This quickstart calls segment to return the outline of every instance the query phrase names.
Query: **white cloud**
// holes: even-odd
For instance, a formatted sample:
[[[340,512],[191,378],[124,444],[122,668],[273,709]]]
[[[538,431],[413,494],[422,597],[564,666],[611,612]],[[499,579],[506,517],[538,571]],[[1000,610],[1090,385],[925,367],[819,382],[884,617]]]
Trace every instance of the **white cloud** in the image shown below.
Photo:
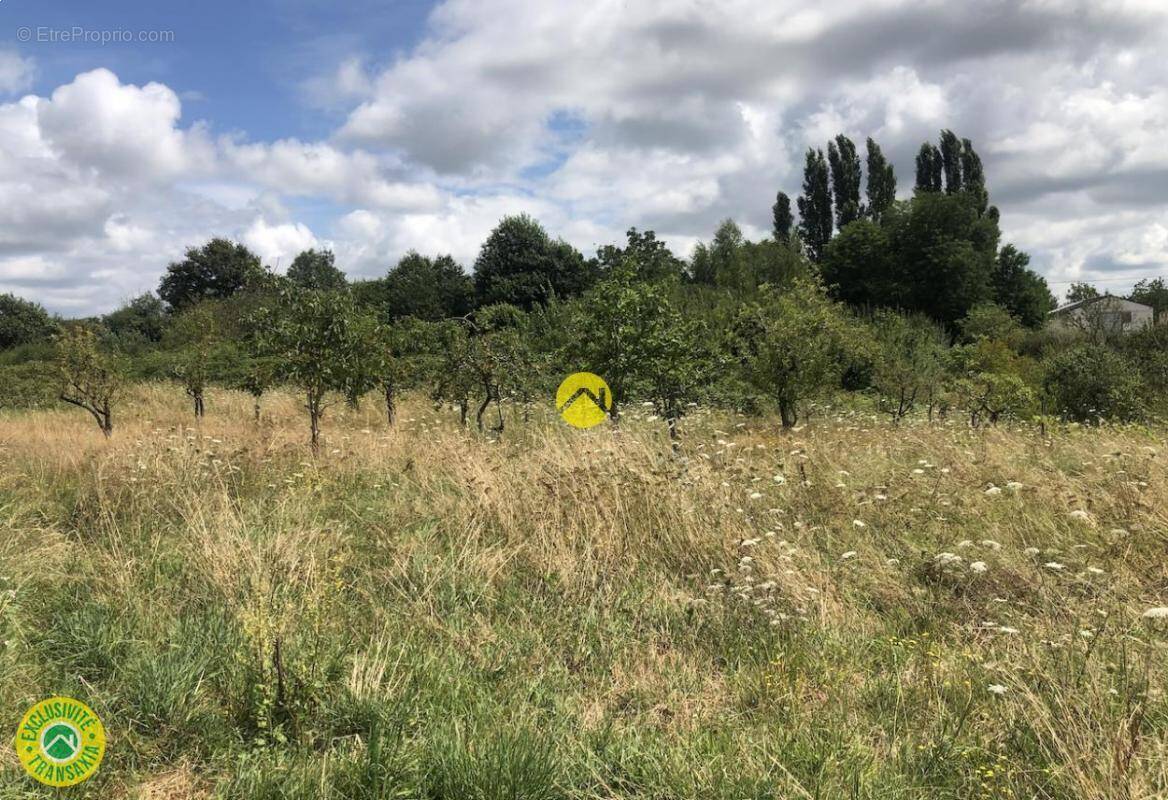
[[[32,59],[22,57],[16,52],[9,50],[0,50],[0,93],[15,93],[25,90],[31,85],[35,72],[35,65]]]
[[[171,89],[159,83],[149,83],[141,87],[121,83],[115,74],[104,68],[77,75],[72,83],[57,88],[49,99],[36,104],[41,137],[63,161],[111,180],[156,183],[210,169],[213,158],[211,146],[201,128],[179,129],[177,125],[181,112],[181,102]]]
[[[901,0],[846,0],[815,8],[794,1],[600,0],[585,6],[571,0],[446,0],[435,7],[421,42],[394,53],[341,53],[338,66],[307,85],[312,101],[344,116],[334,136],[316,142],[287,137],[261,142],[184,119],[180,95],[163,83],[127,84],[105,68],[84,73],[45,96],[0,105],[0,284],[64,309],[106,310],[123,297],[154,286],[166,263],[212,235],[232,235],[283,266],[303,247],[332,243],[342,268],[354,275],[380,274],[408,249],[452,254],[469,267],[487,233],[504,214],[529,212],[584,251],[621,238],[627,227],[652,228],[683,253],[730,215],[753,237],[766,235],[775,191],[799,192],[803,152],[842,131],[858,141],[873,135],[896,164],[902,197],[911,192],[914,153],[945,126],[978,144],[1007,238],[1027,249],[1054,280],[1127,278],[1162,272],[1168,264],[1168,151],[1161,142],[1168,123],[1168,63],[1157,55],[1168,47],[1168,6],[1153,0],[1024,0],[985,14],[977,5]],[[0,91],[29,85],[32,63],[0,51]]]
[[[270,224],[262,218],[256,218],[243,234],[242,239],[243,243],[259,256],[262,262],[268,265],[280,265],[281,271],[285,270],[298,253],[306,249],[319,248],[321,244],[309,228],[300,223],[284,223]]]

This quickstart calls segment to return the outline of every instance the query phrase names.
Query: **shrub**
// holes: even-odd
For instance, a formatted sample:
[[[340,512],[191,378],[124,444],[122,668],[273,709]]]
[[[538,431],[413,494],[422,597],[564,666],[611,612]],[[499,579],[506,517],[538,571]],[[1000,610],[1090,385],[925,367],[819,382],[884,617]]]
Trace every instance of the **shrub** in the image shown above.
[[[1045,388],[1054,405],[1054,410],[1066,419],[1084,422],[1104,418],[1120,420],[1130,420],[1142,415],[1141,397],[1143,390],[1143,383],[1137,370],[1128,360],[1105,346],[1094,344],[1082,344],[1060,353],[1048,362],[1045,380]]]

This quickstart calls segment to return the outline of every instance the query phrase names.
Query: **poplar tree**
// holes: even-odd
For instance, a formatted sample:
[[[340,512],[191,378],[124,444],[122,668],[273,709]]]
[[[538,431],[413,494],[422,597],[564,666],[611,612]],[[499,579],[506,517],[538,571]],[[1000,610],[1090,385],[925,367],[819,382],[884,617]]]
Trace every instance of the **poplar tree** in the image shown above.
[[[829,180],[828,166],[822,151],[809,148],[806,155],[803,186],[803,193],[797,200],[801,221],[799,227],[799,231],[812,259],[818,262],[832,234],[832,202]]]
[[[840,229],[859,218],[861,214],[860,194],[861,176],[861,167],[854,143],[845,135],[839,134],[834,141],[828,143],[828,156],[830,164],[836,214],[836,227]]]
[[[961,140],[950,130],[946,129],[941,132],[940,149],[945,182],[945,190],[947,194],[955,194],[961,191],[963,187],[962,176],[962,164],[963,150]]]
[[[790,241],[790,236],[793,224],[793,217],[791,211],[791,205],[789,196],[783,192],[778,192],[776,201],[772,208],[773,220],[773,235],[776,242],[786,243]]]
[[[977,199],[979,212],[984,214],[988,204],[988,193],[986,189],[984,172],[981,160],[974,149],[970,140],[967,138],[962,140],[961,163],[964,189]]]
[[[880,147],[872,138],[867,138],[867,210],[870,217],[878,221],[895,200],[896,192],[896,179],[893,165],[887,161]]]
[[[941,153],[932,143],[924,142],[921,147],[916,158],[916,178],[915,191],[920,192],[940,192],[942,188],[942,178],[943,170]]]

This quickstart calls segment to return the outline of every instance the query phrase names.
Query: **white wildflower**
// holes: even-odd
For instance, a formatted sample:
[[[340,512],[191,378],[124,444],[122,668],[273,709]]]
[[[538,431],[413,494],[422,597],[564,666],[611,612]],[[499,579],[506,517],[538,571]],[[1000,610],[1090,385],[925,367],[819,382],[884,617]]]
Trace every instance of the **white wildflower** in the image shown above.
[[[852,558],[857,555],[857,551],[846,551],[840,555],[841,560],[847,560]]]
[[[982,545],[996,551],[1001,549],[1001,544],[994,540],[989,539],[980,540]]]
[[[1061,571],[1066,568],[1064,565],[1058,562],[1051,561],[1044,564],[1044,568],[1045,567],[1054,571]]]
[[[1024,554],[1031,557],[1039,555],[1040,551],[1037,547],[1029,547],[1024,550]]]
[[[1141,616],[1146,619],[1168,619],[1168,607],[1154,607],[1146,610]]]
[[[867,527],[866,523],[856,518],[853,522],[853,526],[857,528],[863,528]]]
[[[997,630],[1001,633],[1012,635],[1018,634],[1020,632],[1017,628],[1006,626],[1000,626]]]
[[[1086,510],[1078,509],[1070,512],[1070,518],[1085,522],[1091,522],[1091,516]]]
[[[985,490],[985,495],[993,496],[1000,495],[1002,491],[1001,487],[992,486]]]
[[[1007,488],[1012,491],[1017,491],[1023,488],[1023,484],[1019,482],[1015,481],[1011,481],[1006,484]]]
[[[950,552],[942,552],[936,555],[935,560],[940,566],[947,566],[953,564],[959,564],[963,559],[959,556]]]
[[[1007,692],[1007,688],[1003,685],[999,684],[992,684],[987,687],[990,692],[996,695],[1003,695]]]
[[[988,567],[986,563],[982,561],[975,561],[970,564],[970,569],[975,572],[979,573],[983,573],[987,571]]]

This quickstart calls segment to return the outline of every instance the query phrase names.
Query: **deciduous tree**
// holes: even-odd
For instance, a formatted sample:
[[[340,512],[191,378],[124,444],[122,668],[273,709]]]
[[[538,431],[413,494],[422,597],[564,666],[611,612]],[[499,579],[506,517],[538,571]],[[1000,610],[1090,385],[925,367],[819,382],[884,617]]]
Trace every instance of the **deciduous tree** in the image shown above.
[[[330,250],[309,249],[301,252],[295,258],[287,271],[287,279],[300,288],[324,290],[339,290],[345,288],[347,282],[344,273],[335,266],[335,254]]]
[[[190,247],[182,261],[171,263],[160,283],[158,295],[174,311],[185,309],[206,298],[227,298],[250,284],[260,282],[265,272],[258,257],[242,245],[220,238],[216,238],[201,247]]]
[[[88,411],[94,418],[102,432],[108,438],[113,434],[113,408],[124,387],[124,367],[116,357],[102,349],[96,335],[89,328],[73,325],[65,328],[57,341],[57,353],[54,369],[60,400]]]
[[[48,340],[57,330],[57,324],[42,306],[10,294],[0,294],[0,350]]]
[[[475,263],[474,278],[478,302],[482,305],[507,303],[526,309],[546,302],[551,296],[570,297],[578,294],[591,285],[595,276],[580,254],[564,241],[553,241],[537,221],[526,215],[505,217],[488,236]]]

